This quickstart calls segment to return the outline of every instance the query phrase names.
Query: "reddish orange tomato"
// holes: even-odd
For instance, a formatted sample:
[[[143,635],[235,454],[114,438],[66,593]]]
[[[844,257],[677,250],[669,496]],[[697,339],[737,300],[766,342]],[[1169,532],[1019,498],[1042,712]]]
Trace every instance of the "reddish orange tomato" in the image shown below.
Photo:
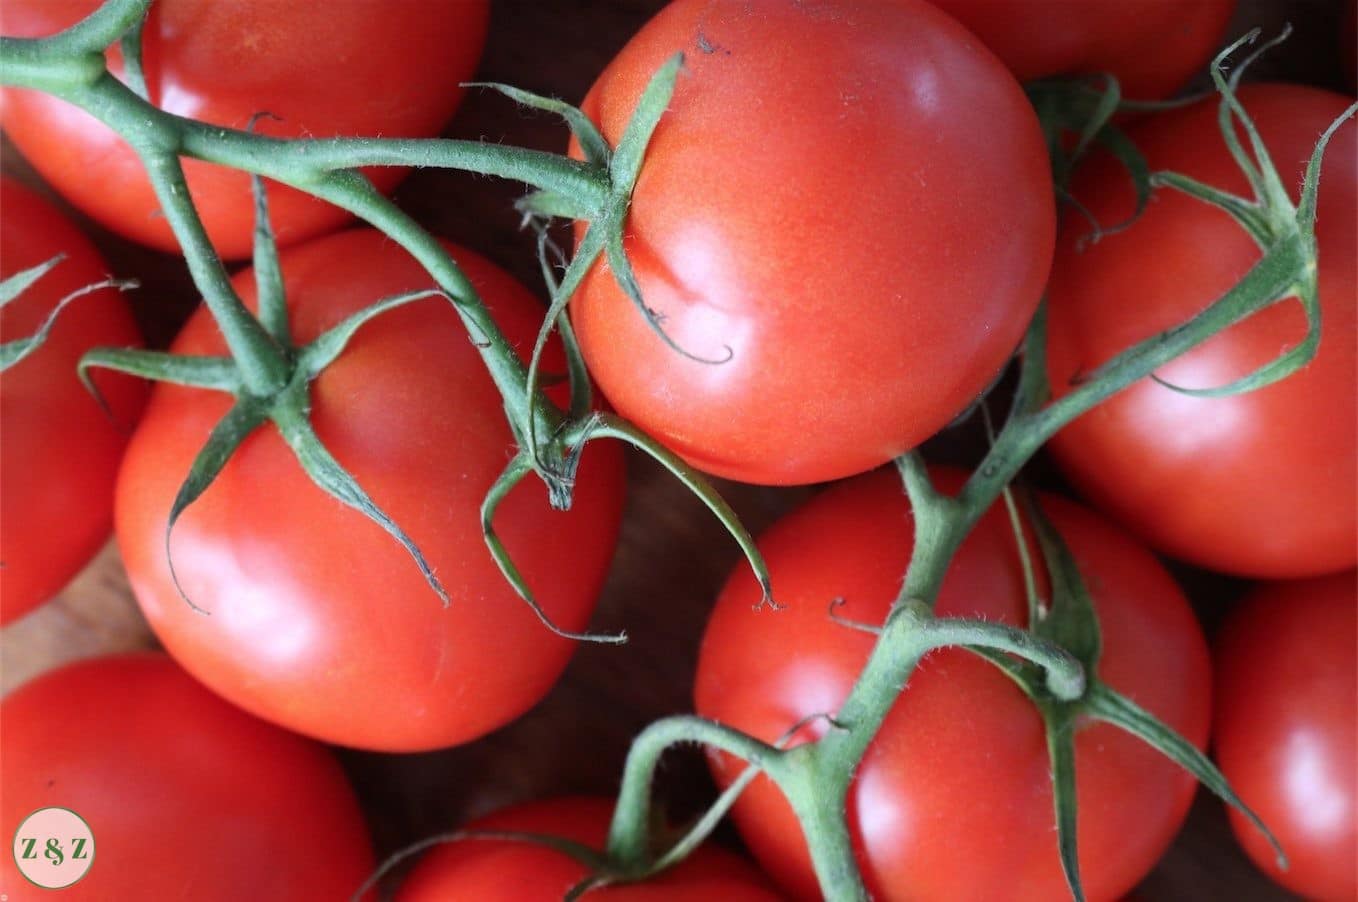
[[[1358,578],[1351,572],[1317,579],[1261,585],[1229,618],[1215,649],[1217,694],[1220,701],[1214,720],[1214,742],[1220,767],[1240,795],[1275,832],[1289,858],[1289,869],[1280,871],[1271,847],[1259,831],[1234,812],[1230,813],[1234,833],[1255,864],[1288,889],[1310,899],[1343,901],[1358,896],[1358,665],[1355,638],[1358,634]]]
[[[644,27],[603,72],[582,105],[610,142],[618,141],[647,80],[674,52],[685,52],[685,71],[647,149],[631,206],[624,240],[644,297],[678,347],[711,363],[683,357],[656,335],[601,262],[587,276],[571,313],[590,369],[616,409],[701,469],[756,483],[793,484],[838,478],[875,467],[937,432],[980,394],[1010,357],[1036,307],[1047,273],[1055,218],[1049,164],[1033,111],[1013,77],[958,24],[926,3],[769,2],[677,0]]]
[[[156,0],[144,30],[144,67],[151,101],[166,111],[225,126],[243,129],[257,112],[275,115],[258,120],[257,131],[274,136],[435,136],[453,113],[479,59],[487,28],[487,0],[316,3],[285,0],[205,3],[194,0]],[[115,133],[64,101],[31,91],[6,90],[2,120],[7,134],[48,181],[77,207],[118,233],[167,251],[178,247],[136,155]],[[185,165],[190,190],[217,250],[228,259],[250,255],[255,214],[247,175],[189,159]],[[343,211],[291,189],[270,187],[271,216],[279,243],[287,244],[334,229],[348,217]],[[6,0],[4,35],[29,37],[53,34],[99,7],[100,0]],[[404,170],[385,168],[367,172],[382,191],[394,187]],[[122,56],[116,48],[108,54],[115,74],[123,75]]]
[[[422,859],[396,895],[397,902],[445,902],[456,899],[474,899],[478,902],[556,902],[589,874],[585,865],[563,853],[530,842],[486,839],[466,839],[439,846]],[[647,881],[597,889],[584,894],[583,899],[611,902],[772,902],[778,899],[755,869],[731,853],[712,846],[702,846],[676,866]],[[599,849],[605,842],[614,803],[606,799],[581,797],[532,802],[505,809],[467,826],[467,830],[512,831],[562,837]]]
[[[53,596],[83,567],[108,538],[112,525],[113,485],[128,433],[146,401],[146,388],[136,380],[104,373],[96,381],[110,406],[113,419],[103,412],[77,378],[77,362],[92,347],[138,345],[142,342],[126,300],[108,288],[79,299],[58,318],[45,343],[0,376],[0,562],[0,623],[10,622]],[[0,311],[0,342],[33,336],[63,296],[108,278],[108,269],[90,242],[49,203],[27,187],[6,178],[0,180],[0,280],[64,254],[64,260]]]
[[[338,764],[323,748],[249,716],[212,695],[162,655],[132,655],[85,661],[53,671],[17,689],[0,704],[5,729],[0,736],[0,830],[12,840],[23,819],[39,808],[58,806],[73,810],[91,828],[94,856],[82,880],[57,892],[30,889],[8,850],[0,858],[0,883],[11,900],[54,898],[76,902],[103,902],[116,899],[279,902],[350,898],[375,867],[362,814]]]
[[[1227,398],[1192,398],[1146,378],[1074,421],[1050,445],[1060,465],[1085,494],[1162,551],[1212,569],[1252,576],[1293,577],[1352,568],[1358,558],[1358,423],[1354,416],[1358,350],[1358,127],[1351,120],[1334,135],[1320,183],[1317,232],[1320,260],[1319,285],[1323,332],[1318,355],[1303,371],[1259,391]],[[1186,321],[1236,284],[1261,255],[1252,238],[1223,211],[1173,191],[1162,190],[1134,225],[1080,250],[1088,225],[1072,217],[1064,230],[1049,290],[1049,374],[1054,391],[1063,395],[1074,380],[1132,344]],[[1301,341],[1307,329],[1299,302],[1281,302],[1220,334],[1157,372],[1168,383],[1193,388],[1218,387],[1246,375]],[[1258,125],[1284,183],[1296,189],[1318,136],[1351,102],[1340,95],[1299,85],[1247,85],[1240,98]],[[1175,170],[1229,191],[1246,192],[1246,182],[1229,155],[1217,125],[1216,100],[1141,121],[1130,133],[1153,168]],[[1073,191],[1101,222],[1121,222],[1133,210],[1133,193],[1123,169],[1105,157],[1078,171]]]
[[[1050,900],[1069,896],[1058,858],[1046,733],[1033,703],[997,668],[960,648],[927,655],[901,692],[857,771],[846,813],[868,890],[877,901],[963,899]],[[867,660],[876,638],[831,619],[830,601],[841,597],[844,618],[881,624],[900,588],[914,538],[909,508],[895,472],[880,471],[830,488],[772,527],[758,542],[786,610],[756,613],[759,588],[745,573],[734,573],[717,602],[703,640],[695,686],[696,711],[772,743],[805,717],[838,710]],[[1184,596],[1155,557],[1110,523],[1069,501],[1043,496],[1042,508],[1069,546],[1089,587],[1102,627],[1101,678],[1202,748],[1207,740],[1211,684],[1207,646]],[[1075,740],[1081,870],[1087,899],[1117,900],[1149,871],[1177,834],[1195,790],[1193,777],[1137,739],[1108,724],[1081,722]],[[947,574],[937,604],[938,614],[1023,624],[1027,610],[1016,542],[1002,504],[994,507],[965,540]],[[763,777],[743,793],[733,812],[736,824],[761,865],[798,899],[820,898],[799,823],[777,788]],[[711,758],[718,783],[729,784],[745,765],[724,756]],[[944,472],[939,484],[950,492],[962,484],[957,473]],[[818,719],[802,736],[809,737],[830,728]]]
[[[1151,100],[1170,96],[1206,65],[1221,44],[1237,0],[1133,0],[1072,2],[1068,0],[930,0],[972,30],[1022,81],[1065,75],[1108,73],[1117,76],[1124,97]]]
[[[311,384],[311,423],[330,452],[421,548],[452,598],[445,609],[405,550],[381,528],[314,486],[274,426],[258,428],[176,526],[171,546],[182,589],[208,616],[193,611],[170,581],[164,530],[173,498],[210,430],[231,404],[226,395],[160,384],[131,443],[118,484],[117,533],[133,589],[155,633],[179,663],[221,695],[267,720],[327,741],[377,750],[413,751],[469,741],[515,718],[543,696],[569,660],[574,644],[547,631],[499,572],[481,538],[479,506],[514,449],[501,398],[450,302],[434,297],[386,313],[362,327],[342,355]],[[594,443],[583,455],[571,511],[552,514],[543,483],[532,477],[519,484],[499,508],[495,527],[550,617],[565,630],[584,629],[613,553],[623,498],[623,465],[617,445]],[[403,249],[378,232],[361,229],[317,240],[281,254],[293,337],[303,343],[380,298],[432,286],[431,277]],[[529,350],[544,312],[527,290],[479,255],[454,247],[454,254],[514,345]],[[200,309],[172,346],[180,354],[222,354],[225,346],[211,318]],[[234,280],[239,293],[254,304],[253,272],[246,270]],[[558,346],[545,366],[564,373],[564,358]]]

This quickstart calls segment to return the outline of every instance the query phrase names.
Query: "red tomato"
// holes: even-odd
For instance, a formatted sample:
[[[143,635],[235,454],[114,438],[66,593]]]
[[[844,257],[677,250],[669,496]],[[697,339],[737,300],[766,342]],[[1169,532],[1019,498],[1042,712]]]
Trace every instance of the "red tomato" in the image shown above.
[[[573,303],[573,317],[590,368],[616,409],[705,471],[757,483],[792,484],[837,478],[875,467],[932,435],[982,392],[1013,352],[1040,296],[1049,265],[1054,213],[1047,157],[1033,112],[1014,79],[955,22],[924,3],[816,3],[677,0],[640,31],[601,75],[582,106],[612,143],[618,140],[648,79],[672,53],[685,51],[685,70],[647,151],[626,227],[627,248],[647,304],[663,315],[663,328],[687,352],[723,364],[696,362],[667,347],[618,287],[608,266],[596,265]]]
[[[454,899],[474,899],[480,902],[556,902],[590,873],[584,865],[565,854],[532,843],[502,840],[468,839],[439,846],[423,858],[396,895],[397,902],[443,902]],[[772,902],[778,898],[749,864],[716,846],[702,846],[678,865],[645,882],[600,889],[584,894],[583,899],[617,902]],[[599,849],[604,845],[613,808],[611,799],[579,797],[533,802],[505,809],[467,826],[469,830],[518,831],[563,837]]]
[[[3,765],[0,769],[0,828],[9,839],[31,811],[48,806],[68,807],[85,820],[93,834],[95,855],[88,872],[78,883],[57,893],[30,889],[11,854],[0,855],[0,879],[10,900],[59,898],[64,901],[121,899],[278,902],[350,898],[374,868],[363,816],[339,766],[323,748],[257,720],[218,700],[161,655],[132,655],[85,661],[53,671],[18,689],[3,701]]]
[[[487,0],[313,3],[282,0],[206,3],[195,0],[157,0],[144,30],[144,64],[151,100],[168,112],[242,129],[256,113],[269,112],[280,118],[260,118],[256,130],[274,136],[436,136],[463,95],[459,85],[473,75],[484,42],[488,15]],[[135,153],[110,130],[66,102],[31,91],[5,91],[4,129],[30,162],[73,203],[106,226],[131,238],[171,252],[179,248]],[[247,175],[190,159],[185,164],[191,192],[218,252],[231,259],[249,256],[255,215]],[[348,214],[299,192],[275,186],[270,189],[271,217],[278,240],[284,245],[334,229]],[[6,0],[4,34],[42,37],[69,26],[98,7],[101,0]],[[393,188],[404,170],[385,168],[367,172],[383,191]],[[122,75],[122,56],[116,48],[109,55],[115,74]]]
[[[860,765],[847,805],[849,822],[869,889],[878,900],[982,899],[1049,900],[1068,896],[1057,852],[1048,753],[1042,721],[1029,699],[999,670],[962,649],[931,653],[910,679]],[[843,617],[881,624],[900,586],[914,536],[908,506],[894,471],[881,471],[829,489],[770,529],[759,543],[786,609],[768,614],[752,611],[758,587],[742,572],[731,577],[717,603],[702,644],[695,690],[697,712],[772,742],[803,717],[837,711],[867,660],[875,638],[831,620],[829,601],[843,597]],[[1154,557],[1103,519],[1065,500],[1044,497],[1042,506],[1075,555],[1101,618],[1104,647],[1099,676],[1202,747],[1206,742],[1210,707],[1210,668],[1205,641],[1180,590]],[[1139,740],[1107,724],[1082,723],[1076,740],[1080,861],[1088,899],[1117,899],[1150,869],[1174,837],[1195,791],[1193,778]],[[964,542],[943,584],[938,613],[1023,624],[1026,608],[1014,536],[1002,506],[995,507]],[[757,859],[782,885],[803,899],[819,898],[799,824],[777,788],[762,777],[740,798],[733,817]],[[728,785],[744,765],[726,757],[711,759],[719,783]],[[962,481],[952,473],[943,484],[950,490]]]
[[[1354,417],[1358,343],[1358,266],[1358,169],[1355,165],[1357,128],[1351,120],[1333,137],[1320,185],[1318,234],[1323,333],[1318,355],[1305,370],[1262,390],[1227,398],[1194,398],[1144,379],[1071,424],[1050,443],[1058,461],[1083,492],[1161,550],[1212,569],[1255,576],[1300,576],[1352,568],[1358,558],[1358,423]],[[1064,394],[1076,374],[1088,372],[1130,345],[1186,321],[1232,287],[1261,256],[1257,244],[1226,213],[1173,191],[1163,189],[1135,224],[1080,251],[1076,245],[1089,226],[1072,217],[1061,242],[1050,286],[1049,371],[1054,391]],[[1305,336],[1305,316],[1297,301],[1286,301],[1240,323],[1157,372],[1173,385],[1204,388],[1226,384],[1270,361]],[[1296,187],[1319,134],[1351,102],[1339,95],[1300,85],[1248,85],[1241,94],[1287,184]],[[1229,191],[1248,190],[1218,131],[1216,99],[1140,122],[1131,135],[1155,169],[1173,169]],[[1133,207],[1132,191],[1123,169],[1103,158],[1077,173],[1074,192],[1101,222],[1121,222]]]
[[[8,623],[55,595],[88,561],[108,538],[112,523],[114,481],[129,429],[141,411],[147,393],[141,382],[105,373],[96,379],[117,421],[111,421],[81,384],[76,369],[82,354],[93,347],[139,345],[141,340],[126,301],[110,288],[76,300],[58,319],[44,344],[0,376],[0,474],[0,622]],[[90,242],[49,203],[29,189],[7,178],[0,180],[0,280],[65,253],[65,259],[0,311],[0,342],[33,336],[62,297],[108,277],[108,269]]]
[[[331,742],[382,750],[430,749],[472,739],[513,719],[543,696],[569,660],[573,644],[546,631],[501,575],[482,542],[478,507],[514,447],[501,399],[450,303],[434,297],[388,313],[362,327],[343,355],[311,385],[313,427],[333,455],[421,548],[453,598],[445,610],[407,553],[384,530],[315,487],[273,425],[256,430],[175,528],[172,546],[176,571],[189,598],[211,615],[196,614],[173,587],[167,565],[163,535],[170,505],[198,450],[231,401],[223,395],[160,384],[130,446],[118,486],[117,533],[133,589],[156,634],[187,669],[223,696],[266,719]],[[595,445],[585,453],[571,512],[552,515],[541,481],[529,477],[502,504],[495,526],[549,615],[564,629],[580,630],[588,619],[615,545],[623,494],[621,455],[615,444]],[[379,298],[432,285],[427,273],[397,245],[375,231],[351,231],[286,251],[282,258],[293,336],[302,343]],[[469,250],[451,249],[513,343],[530,349],[543,312],[529,293],[502,271]],[[225,349],[213,321],[201,310],[172,346],[180,354],[221,354]],[[254,302],[253,273],[245,271],[234,282],[249,304]],[[546,367],[565,372],[559,347]]]
[[[1118,77],[1123,96],[1136,99],[1159,99],[1173,94],[1208,62],[1221,45],[1236,0],[1133,0],[1072,2],[1068,0],[930,0],[968,27],[1006,64],[1020,81],[1075,74],[1110,73]]]
[[[1358,664],[1355,660],[1355,637],[1358,633],[1358,592],[1352,572],[1311,580],[1263,585],[1231,615],[1216,645],[1216,686],[1220,703],[1214,719],[1214,740],[1220,767],[1240,795],[1275,832],[1289,858],[1291,868],[1281,873],[1266,839],[1233,811],[1231,827],[1254,862],[1274,879],[1307,899],[1342,900],[1358,897],[1358,699]]]

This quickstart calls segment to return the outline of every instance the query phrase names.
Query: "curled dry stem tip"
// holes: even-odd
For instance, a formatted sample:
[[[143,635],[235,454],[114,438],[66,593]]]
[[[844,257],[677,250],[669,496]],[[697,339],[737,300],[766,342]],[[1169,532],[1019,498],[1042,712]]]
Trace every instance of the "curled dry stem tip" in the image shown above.
[[[828,608],[828,617],[836,624],[862,632],[880,636],[882,632],[882,627],[865,622],[844,617],[837,612],[838,608],[846,604],[846,599],[841,596],[830,600]]]

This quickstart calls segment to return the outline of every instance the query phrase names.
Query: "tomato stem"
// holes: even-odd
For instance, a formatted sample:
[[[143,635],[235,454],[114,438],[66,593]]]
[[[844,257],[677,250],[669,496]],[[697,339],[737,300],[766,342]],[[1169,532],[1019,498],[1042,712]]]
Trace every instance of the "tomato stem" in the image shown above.
[[[383,230],[420,260],[452,298],[506,402],[507,412],[520,432],[532,415],[548,434],[560,416],[545,399],[526,404],[526,371],[474,290],[440,244],[354,171],[365,166],[404,166],[453,168],[514,179],[571,199],[583,211],[602,211],[609,197],[611,182],[606,168],[549,153],[482,142],[430,139],[341,138],[327,139],[279,139],[187,119],[161,110],[109,73],[101,51],[135,27],[144,16],[150,0],[112,0],[72,29],[41,39],[0,38],[0,84],[44,90],[83,109],[126,139],[141,156],[162,206],[178,238],[195,281],[219,325],[251,391],[267,395],[286,385],[288,375],[283,350],[233,295],[227,276],[192,206],[178,158],[181,154],[237,169],[293,187],[334,203]]]
[[[152,177],[152,183],[166,217],[185,252],[185,257],[195,282],[204,293],[204,302],[208,305],[238,366],[246,389],[257,396],[268,397],[282,389],[290,378],[290,368],[283,348],[249,311],[234,290],[224,266],[214,251],[188,190],[181,161],[172,154],[154,151],[138,143],[132,143]]]
[[[591,222],[602,246],[609,246],[614,270],[630,272],[621,247],[629,201],[652,133],[668,105],[683,54],[672,55],[651,79],[617,148],[612,148],[578,108],[511,88],[497,87],[516,101],[560,114],[584,147],[587,160],[479,141],[365,138],[279,139],[254,133],[254,120],[242,131],[170,114],[154,105],[139,73],[140,31],[150,0],[111,0],[86,20],[58,35],[39,39],[0,38],[0,84],[42,90],[76,105],[127,140],[140,157],[187,260],[192,275],[237,364],[243,391],[262,400],[280,396],[293,379],[295,364],[262,177],[298,189],[358,216],[396,241],[422,264],[454,305],[502,397],[510,427],[557,509],[569,508],[580,448],[600,421],[588,411],[588,378],[561,311],[593,261],[589,256],[573,261],[570,277],[553,290],[553,306],[529,369],[524,366],[473,288],[441,243],[376,189],[359,168],[388,166],[452,168],[523,181],[554,211]],[[252,316],[234,291],[189,195],[180,157],[195,158],[250,173],[256,201],[256,274],[260,291],[260,316]],[[597,435],[624,439],[655,455],[713,510],[738,540],[768,593],[767,574],[752,538],[706,480],[629,425],[613,419]],[[538,356],[552,328],[562,329],[572,376],[571,410],[562,412],[541,393],[535,379]],[[129,87],[109,72],[103,51],[116,41],[122,44],[134,85]],[[496,559],[508,574],[504,557]]]
[[[692,715],[679,715],[653,722],[635,738],[628,756],[608,841],[608,857],[623,870],[644,869],[650,864],[648,832],[651,818],[651,785],[661,755],[672,746],[683,743],[700,743],[742,759],[779,782],[783,779],[785,751],[718,723]]]
[[[856,762],[847,768],[832,748],[821,743],[801,746],[789,753],[789,776],[783,789],[801,825],[821,891],[827,902],[867,902],[869,897],[855,858],[847,816],[848,796]]]

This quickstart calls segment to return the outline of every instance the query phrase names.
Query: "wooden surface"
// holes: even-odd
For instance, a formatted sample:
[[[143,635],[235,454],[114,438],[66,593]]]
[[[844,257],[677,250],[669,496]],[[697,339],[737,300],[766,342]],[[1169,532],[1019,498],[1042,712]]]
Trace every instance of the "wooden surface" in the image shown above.
[[[379,856],[507,802],[563,793],[612,793],[631,735],[658,716],[690,710],[690,682],[703,622],[716,590],[739,557],[733,545],[697,503],[648,462],[630,460],[630,495],[622,540],[593,625],[602,631],[626,627],[633,641],[624,648],[582,647],[556,689],[527,716],[481,741],[438,753],[398,756],[339,751],[370,817]],[[478,76],[577,101],[609,58],[660,4],[654,0],[600,0],[579,3],[496,0],[489,44]],[[0,634],[0,687],[5,691],[64,660],[153,645],[153,638],[138,613],[111,545],[56,600]],[[539,284],[530,238],[519,231],[511,205],[521,188],[459,174],[419,172],[395,192],[398,200],[434,231],[482,251],[533,287]],[[1202,794],[1177,844],[1136,894],[1139,899],[1261,900],[1289,898],[1256,873],[1234,846],[1219,804]],[[1298,29],[1294,39],[1259,65],[1260,75],[1331,86],[1340,84],[1336,52],[1339,4],[1330,0],[1246,1],[1232,26],[1233,35],[1258,24],[1271,34],[1287,19]],[[197,300],[180,260],[129,244],[76,217],[101,247],[117,275],[139,277],[144,286],[134,299],[149,340],[163,346]],[[557,150],[564,132],[551,118],[521,111],[495,95],[472,94],[447,134]],[[678,813],[695,810],[710,798],[711,788],[698,755],[675,753],[660,773],[659,791]],[[726,495],[753,530],[761,529],[811,491],[764,489],[723,483]],[[1244,585],[1179,567],[1209,631]],[[975,429],[965,427],[930,444],[930,457],[967,462],[977,449]],[[6,143],[2,160],[6,171],[31,180],[29,168]],[[1039,481],[1053,481],[1039,460]],[[737,842],[728,827],[722,841]]]

